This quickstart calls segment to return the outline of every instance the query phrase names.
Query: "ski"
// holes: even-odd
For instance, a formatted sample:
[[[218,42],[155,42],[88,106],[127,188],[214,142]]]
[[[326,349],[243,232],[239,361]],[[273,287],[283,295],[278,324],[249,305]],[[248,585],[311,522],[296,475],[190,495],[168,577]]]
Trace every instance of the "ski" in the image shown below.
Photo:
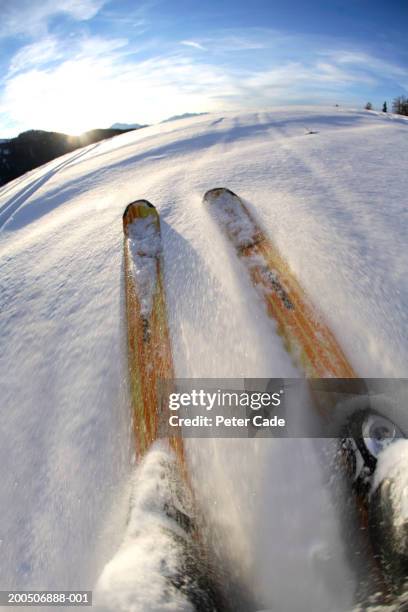
[[[287,264],[277,249],[259,226],[240,197],[227,188],[216,188],[205,192],[204,201],[210,208],[225,235],[229,238],[240,259],[247,269],[254,286],[266,306],[269,316],[277,322],[277,330],[294,362],[302,369],[309,378],[335,377],[340,378],[353,378],[357,376],[333,334],[316,309],[309,300]]]
[[[138,476],[142,483],[140,496],[136,488],[132,497],[131,518],[134,508],[138,522],[134,527],[130,518],[129,527],[131,535],[130,541],[143,548],[153,532],[159,532],[166,551],[153,569],[156,581],[159,575],[163,588],[163,597],[172,597],[179,602],[180,608],[212,612],[225,608],[211,577],[213,572],[207,557],[194,519],[195,513],[194,501],[185,465],[182,438],[168,435],[168,423],[169,413],[167,405],[163,405],[159,387],[165,381],[171,382],[174,376],[170,337],[167,320],[165,292],[163,278],[163,265],[160,220],[156,208],[145,199],[129,203],[123,215],[126,306],[128,339],[128,358],[131,401],[137,456],[139,460]],[[146,504],[146,491],[144,471],[157,481],[151,490],[154,497]],[[151,508],[147,521],[148,527],[147,532],[140,528],[140,517],[146,515],[147,508]],[[172,451],[169,455],[163,443],[152,446],[160,437],[167,437]],[[143,512],[137,511],[137,504],[142,504]]]
[[[378,522],[378,516],[383,516],[385,506],[390,504],[387,495],[377,493],[370,498],[369,492],[377,461],[378,448],[383,448],[403,435],[392,422],[372,409],[364,392],[365,385],[349,362],[334,335],[297,280],[286,261],[258,224],[243,200],[228,188],[214,188],[205,193],[204,202],[210,209],[222,231],[232,244],[239,258],[246,268],[256,290],[265,304],[269,316],[277,322],[277,329],[292,360],[304,373],[309,380],[312,400],[325,420],[330,420],[336,405],[335,393],[324,393],[325,386],[351,389],[350,382],[332,379],[356,379],[353,386],[366,403],[365,407],[348,416],[340,432],[344,437],[341,444],[340,454],[355,496],[356,507],[362,531],[371,537],[361,544],[372,563],[372,576],[374,588],[388,596],[389,585],[401,583],[401,567],[408,568],[408,557],[398,553],[394,538],[389,546],[390,535],[397,522],[395,514],[389,520],[388,529],[383,529],[384,520]],[[314,381],[310,379],[331,378],[332,381]],[[395,566],[397,570],[388,575],[390,568]],[[377,453],[372,450],[373,446],[377,447]]]
[[[166,427],[166,408],[160,405],[159,384],[166,380],[171,381],[174,377],[174,373],[167,317],[164,285],[160,220],[156,208],[146,200],[138,200],[128,205],[123,215],[125,279],[128,344],[128,358],[132,411],[136,443],[136,452],[138,457],[143,456],[159,435],[161,427]],[[171,444],[181,458],[182,455],[181,440],[171,438]]]

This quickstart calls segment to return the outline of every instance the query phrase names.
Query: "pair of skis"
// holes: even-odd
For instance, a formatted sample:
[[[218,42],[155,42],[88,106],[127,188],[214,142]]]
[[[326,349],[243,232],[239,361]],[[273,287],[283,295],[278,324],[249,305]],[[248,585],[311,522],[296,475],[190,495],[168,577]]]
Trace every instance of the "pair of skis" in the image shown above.
[[[130,381],[137,454],[143,456],[151,444],[157,439],[161,422],[167,422],[168,414],[158,404],[158,380],[172,379],[174,375],[167,318],[163,278],[163,266],[159,215],[155,207],[146,200],[139,200],[128,205],[123,216],[125,243],[125,272]],[[204,201],[214,215],[221,229],[229,239],[246,268],[259,295],[265,303],[268,313],[277,323],[277,329],[291,357],[309,378],[327,377],[352,378],[357,376],[349,363],[335,337],[307,296],[281,255],[259,226],[242,200],[230,190],[223,188],[209,190],[204,196]],[[173,438],[172,444],[182,458],[182,442]]]
[[[130,386],[137,456],[141,458],[160,435],[161,427],[168,423],[168,407],[159,405],[158,387],[159,381],[173,379],[174,373],[167,319],[163,275],[163,257],[161,243],[159,212],[146,200],[138,200],[127,207],[123,216],[125,255],[125,270]],[[235,193],[225,188],[214,188],[205,193],[203,200],[213,215],[222,232],[227,236],[250,277],[254,287],[264,304],[270,317],[276,321],[278,332],[289,354],[308,379],[321,378],[351,379],[358,377],[334,335],[297,280],[286,261],[258,224],[247,206]],[[179,474],[185,479],[182,439],[174,437],[169,441],[179,459],[178,466]],[[363,521],[367,527],[367,512],[366,499],[357,497],[357,504],[365,517]],[[331,406],[321,406],[317,406],[327,413]],[[345,459],[348,451],[343,452]]]

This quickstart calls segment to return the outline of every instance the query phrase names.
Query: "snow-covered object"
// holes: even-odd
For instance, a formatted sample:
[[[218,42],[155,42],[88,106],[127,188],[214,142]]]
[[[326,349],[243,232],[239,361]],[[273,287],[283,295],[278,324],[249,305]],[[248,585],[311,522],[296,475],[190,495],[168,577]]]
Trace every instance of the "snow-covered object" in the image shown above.
[[[236,203],[236,197],[232,192],[225,190],[215,190],[216,196],[211,193],[206,195],[206,200],[212,208],[212,212],[214,216],[219,221],[220,226],[230,238],[235,248],[240,249],[254,245],[259,237],[258,229],[253,221],[248,215],[243,207]]]
[[[187,492],[178,477],[175,457],[163,445],[155,444],[133,476],[130,510],[124,540],[116,554],[103,570],[95,589],[94,602],[98,610],[109,610],[113,612],[193,612],[198,609],[203,612],[213,612],[209,594],[203,591],[200,583],[202,579],[198,546],[192,537],[186,512]]]
[[[157,288],[157,260],[161,253],[161,241],[156,218],[150,215],[146,217],[139,219],[128,226],[128,247],[130,250],[130,262],[136,283],[135,286],[140,304],[140,312],[143,317],[148,318],[151,312],[153,303],[154,293]]]
[[[369,507],[369,522],[372,539],[376,552],[386,574],[399,594],[404,593],[408,585],[408,462],[408,441],[403,438],[392,443],[380,453],[373,479]]]
[[[399,514],[401,521],[408,521],[408,440],[401,439],[392,443],[379,455],[372,483],[372,491],[374,492],[385,479],[391,479],[398,485],[395,491],[396,499],[396,503],[398,503],[400,509]]]
[[[393,533],[388,535],[394,540],[397,547],[401,547],[404,551],[408,559],[408,440],[402,439],[389,445],[379,456],[373,479],[371,490],[373,495],[381,486],[387,486],[387,502],[390,506],[389,510],[392,517],[390,524],[392,523]]]

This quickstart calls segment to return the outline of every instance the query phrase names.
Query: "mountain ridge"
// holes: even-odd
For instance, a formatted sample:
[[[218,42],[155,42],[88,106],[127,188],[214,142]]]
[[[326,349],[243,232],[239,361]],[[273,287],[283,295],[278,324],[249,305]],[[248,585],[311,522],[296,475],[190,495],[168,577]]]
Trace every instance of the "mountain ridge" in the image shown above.
[[[137,128],[120,129],[116,128],[90,130],[78,136],[73,136],[58,132],[51,132],[43,130],[30,130],[20,133],[17,137],[9,139],[0,139],[0,187],[28,171],[32,170],[60,156],[73,151],[78,148],[140,128],[144,126]]]

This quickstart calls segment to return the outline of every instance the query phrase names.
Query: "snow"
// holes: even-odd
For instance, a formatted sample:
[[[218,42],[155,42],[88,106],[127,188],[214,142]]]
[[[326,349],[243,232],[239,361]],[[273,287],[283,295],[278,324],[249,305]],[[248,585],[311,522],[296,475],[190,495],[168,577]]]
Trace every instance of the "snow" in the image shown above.
[[[237,249],[242,249],[254,245],[257,240],[257,228],[244,209],[236,204],[236,198],[232,197],[230,193],[225,192],[217,197],[213,194],[208,194],[206,199],[214,216],[217,220],[220,226],[230,238]],[[216,204],[213,202],[216,198]]]
[[[115,600],[115,565],[129,570],[151,554],[146,539],[147,555],[133,553],[135,543],[126,536],[133,451],[127,384],[124,297],[122,212],[128,202],[147,197],[160,211],[165,281],[175,366],[177,377],[299,377],[238,259],[201,198],[208,189],[224,185],[240,195],[282,253],[340,341],[351,364],[362,377],[407,377],[408,215],[406,207],[408,151],[406,121],[392,116],[331,108],[296,108],[253,113],[198,116],[130,132],[68,154],[0,188],[0,396],[2,400],[0,463],[2,486],[0,493],[0,581],[4,588],[92,589],[97,581]],[[319,462],[322,447],[307,440],[190,440],[187,448],[196,495],[214,535],[208,537],[227,574],[247,585],[259,609],[343,611],[352,608],[355,578],[348,562],[338,509],[333,503]]]
[[[157,224],[157,219],[151,215],[130,224],[128,228],[128,238],[127,247],[130,252],[130,263],[132,271],[132,275],[136,280],[136,288],[140,304],[140,310],[142,317],[148,318],[152,308],[154,295],[157,284],[157,261],[161,253],[161,243],[159,230]]]
[[[389,479],[393,481],[392,496],[392,503],[399,528],[403,529],[404,521],[408,521],[408,473],[407,469],[408,461],[408,441],[404,439],[400,439],[391,444],[380,454],[372,485],[372,491],[375,491],[385,479]]]
[[[170,122],[172,121],[176,121],[192,117],[200,116],[208,114],[209,113],[203,112],[199,113],[185,113],[180,115],[176,115],[169,117],[161,122],[162,123]]]

